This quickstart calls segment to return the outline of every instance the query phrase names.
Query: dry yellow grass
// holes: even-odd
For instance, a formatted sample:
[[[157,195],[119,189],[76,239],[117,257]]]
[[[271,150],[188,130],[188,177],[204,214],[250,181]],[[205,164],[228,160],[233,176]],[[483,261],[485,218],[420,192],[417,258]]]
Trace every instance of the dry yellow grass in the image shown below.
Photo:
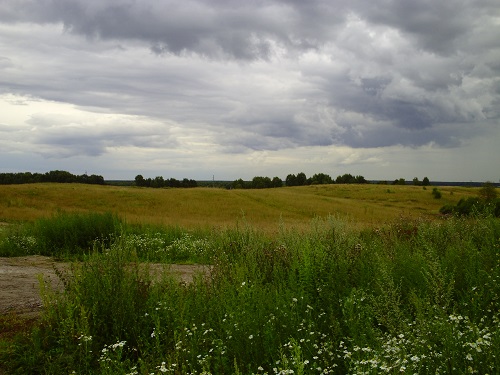
[[[244,220],[254,227],[272,231],[276,230],[281,222],[290,227],[308,228],[312,218],[333,215],[344,217],[361,226],[379,226],[391,221],[401,215],[416,217],[436,217],[440,207],[446,204],[456,204],[459,199],[477,195],[477,189],[461,187],[438,187],[442,193],[442,199],[433,199],[431,186],[425,189],[415,186],[369,185],[321,185],[258,190],[229,190],[206,188],[182,189],[160,189],[72,184],[47,184],[7,185],[0,186],[0,222],[27,221],[49,216],[59,211],[79,211],[112,212],[129,222],[179,226],[188,228],[201,227],[227,227],[236,225]]]

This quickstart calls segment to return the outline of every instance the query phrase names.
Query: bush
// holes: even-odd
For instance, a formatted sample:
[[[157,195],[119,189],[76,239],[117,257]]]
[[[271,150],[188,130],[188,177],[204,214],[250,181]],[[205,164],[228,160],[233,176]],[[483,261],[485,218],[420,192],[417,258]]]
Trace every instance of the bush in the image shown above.
[[[112,238],[119,233],[121,226],[120,220],[114,215],[110,213],[60,213],[50,218],[38,219],[34,224],[32,231],[32,235],[36,240],[37,246],[36,250],[38,254],[49,256],[58,256],[82,254],[89,251],[97,241],[105,244],[109,244]]]
[[[35,237],[28,231],[22,227],[14,226],[7,228],[0,238],[0,256],[6,257],[21,256],[32,255],[37,253],[37,241]]]
[[[497,194],[495,186],[490,182],[485,182],[487,183],[483,184],[479,192],[479,197],[483,200],[487,202],[495,200],[497,198]]]
[[[436,188],[433,188],[432,194],[435,199],[440,199],[442,197],[442,193]]]
[[[455,206],[451,205],[446,205],[440,208],[440,214],[452,214],[460,216],[479,215],[487,216],[500,217],[500,199],[496,199],[488,201],[485,201],[478,198],[471,198],[464,199],[463,197]]]

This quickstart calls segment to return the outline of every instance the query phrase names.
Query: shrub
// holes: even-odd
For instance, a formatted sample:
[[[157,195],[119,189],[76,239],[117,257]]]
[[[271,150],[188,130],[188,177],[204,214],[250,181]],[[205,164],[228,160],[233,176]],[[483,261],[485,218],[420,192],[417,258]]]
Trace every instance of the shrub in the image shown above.
[[[445,214],[455,214],[459,216],[479,215],[488,216],[500,217],[500,199],[495,199],[490,201],[486,201],[471,197],[466,199],[462,198],[455,206],[451,205],[445,205],[440,209],[440,213]]]
[[[485,182],[487,183],[483,184],[479,192],[479,197],[483,200],[487,202],[495,200],[497,198],[497,194],[495,186],[490,182]]]
[[[37,251],[39,255],[56,256],[73,255],[82,254],[92,249],[94,243],[99,242],[109,244],[113,237],[119,232],[121,225],[120,220],[114,215],[110,213],[60,213],[50,218],[43,218],[36,221],[32,229],[32,234],[35,238],[37,243]]]
[[[436,188],[433,188],[432,193],[433,197],[436,199],[440,199],[442,197],[442,193]]]

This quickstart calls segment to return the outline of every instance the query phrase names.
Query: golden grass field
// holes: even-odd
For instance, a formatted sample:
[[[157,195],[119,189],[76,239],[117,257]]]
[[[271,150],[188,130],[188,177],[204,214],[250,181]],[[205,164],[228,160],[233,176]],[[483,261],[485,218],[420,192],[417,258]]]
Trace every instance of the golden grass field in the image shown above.
[[[0,185],[0,222],[32,221],[40,217],[47,217],[59,211],[77,211],[112,212],[128,222],[161,225],[176,225],[187,228],[224,228],[247,222],[253,227],[269,231],[278,230],[280,222],[287,227],[308,228],[312,218],[332,215],[344,217],[360,227],[376,227],[388,223],[401,216],[436,218],[440,207],[446,204],[455,204],[463,197],[477,196],[478,188],[458,187],[438,187],[442,194],[442,199],[435,199],[432,194],[433,187],[405,186],[381,185],[319,185],[257,190],[230,190],[210,188],[176,189],[160,189],[93,185],[42,183],[44,184]]]

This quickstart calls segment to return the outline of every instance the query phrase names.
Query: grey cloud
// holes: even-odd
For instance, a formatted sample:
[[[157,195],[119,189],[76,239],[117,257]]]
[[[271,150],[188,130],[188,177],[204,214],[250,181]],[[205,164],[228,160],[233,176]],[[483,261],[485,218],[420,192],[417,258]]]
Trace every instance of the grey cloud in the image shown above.
[[[402,0],[384,0],[386,1],[369,2],[361,1],[355,2],[356,12],[370,21],[377,24],[389,25],[415,38],[422,48],[438,54],[452,54],[461,48],[461,42],[473,32],[471,27],[477,27],[476,22],[486,17],[498,15],[500,9],[497,2],[489,1],[467,1],[463,0],[437,1],[426,0],[420,1]],[[490,32],[494,34],[492,29]]]
[[[27,123],[33,127],[27,135],[37,147],[37,152],[48,157],[67,157],[80,155],[93,156],[99,156],[107,153],[109,148],[129,146],[145,148],[175,148],[179,144],[170,133],[167,125],[145,123],[138,118],[117,118],[105,119],[93,124],[86,119],[72,121],[64,116],[60,115],[34,115]]]
[[[152,50],[158,53],[175,53],[192,52],[211,57],[226,57],[243,59],[266,58],[272,53],[272,44],[276,43],[292,51],[318,48],[334,39],[338,29],[351,14],[357,14],[371,23],[389,26],[416,39],[422,48],[437,54],[450,55],[461,49],[465,41],[471,44],[485,40],[498,47],[495,30],[481,29],[481,23],[499,14],[499,5],[492,1],[478,1],[452,0],[444,2],[429,1],[389,0],[373,2],[361,1],[261,1],[257,3],[198,0],[161,2],[122,0],[23,0],[21,5],[19,2],[0,5],[0,18],[4,22],[26,21],[31,22],[62,22],[68,32],[85,35],[90,38],[143,40],[150,43]],[[477,28],[481,34],[481,38],[476,40],[473,34]]]
[[[123,42],[123,48],[105,62],[107,43],[91,57],[68,48],[61,54],[67,58],[56,63],[41,61],[32,76],[22,71],[13,79],[0,78],[1,85],[22,93],[30,91],[49,99],[110,111],[168,119],[178,122],[186,132],[195,132],[200,128],[209,128],[215,142],[227,150],[274,150],[302,146],[347,145],[353,147],[381,147],[398,144],[416,146],[433,143],[446,147],[460,144],[466,133],[460,130],[467,124],[476,128],[477,134],[484,132],[482,121],[499,119],[500,56],[499,27],[494,20],[500,6],[494,1],[352,1],[274,1],[244,2],[197,0],[186,1],[78,0],[25,0],[0,6],[0,18],[4,23],[27,22],[63,24],[67,35],[83,35],[89,44]],[[95,136],[48,134],[38,140],[47,145],[93,145],[77,151],[91,155],[104,153],[107,147],[130,144],[146,147],[170,147],[174,141],[161,139],[162,130],[143,136],[116,131]],[[152,60],[127,62],[137,44],[152,50],[158,56],[148,56]],[[273,90],[266,87],[280,84],[278,79],[268,83],[279,70],[270,66],[280,63],[281,69],[295,73],[283,77],[285,90]],[[0,69],[12,68],[15,64],[10,57],[0,58]],[[315,53],[323,62],[308,62],[307,53]],[[256,82],[247,82],[241,77],[247,75]],[[443,126],[455,122],[457,127]]]
[[[157,53],[197,53],[203,56],[222,58],[252,59],[267,58],[272,54],[274,44],[281,45],[289,49],[316,48],[323,43],[330,33],[335,18],[336,10],[329,7],[303,6],[297,7],[283,2],[262,1],[257,6],[246,2],[174,1],[155,2],[76,0],[25,0],[23,6],[4,4],[0,16],[3,22],[62,22],[68,32],[84,35],[90,38],[143,40],[150,43],[152,50]]]
[[[438,54],[451,54],[460,49],[464,38],[470,38],[471,26],[478,28],[477,22],[499,13],[499,7],[495,2],[454,0],[444,2],[428,1],[402,1],[390,0],[373,2],[361,1],[297,1],[261,1],[257,3],[198,0],[154,2],[150,1],[44,0],[25,0],[21,3],[3,4],[0,9],[3,21],[62,22],[68,31],[90,37],[145,40],[151,43],[153,51],[177,53],[193,52],[216,57],[219,52],[226,56],[247,59],[267,57],[272,49],[269,41],[273,41],[290,49],[303,49],[318,48],[332,40],[336,33],[336,28],[351,14],[357,14],[375,24],[388,25],[416,39],[422,48]],[[495,35],[494,30],[483,31],[483,37]],[[491,43],[499,44],[491,38]]]

